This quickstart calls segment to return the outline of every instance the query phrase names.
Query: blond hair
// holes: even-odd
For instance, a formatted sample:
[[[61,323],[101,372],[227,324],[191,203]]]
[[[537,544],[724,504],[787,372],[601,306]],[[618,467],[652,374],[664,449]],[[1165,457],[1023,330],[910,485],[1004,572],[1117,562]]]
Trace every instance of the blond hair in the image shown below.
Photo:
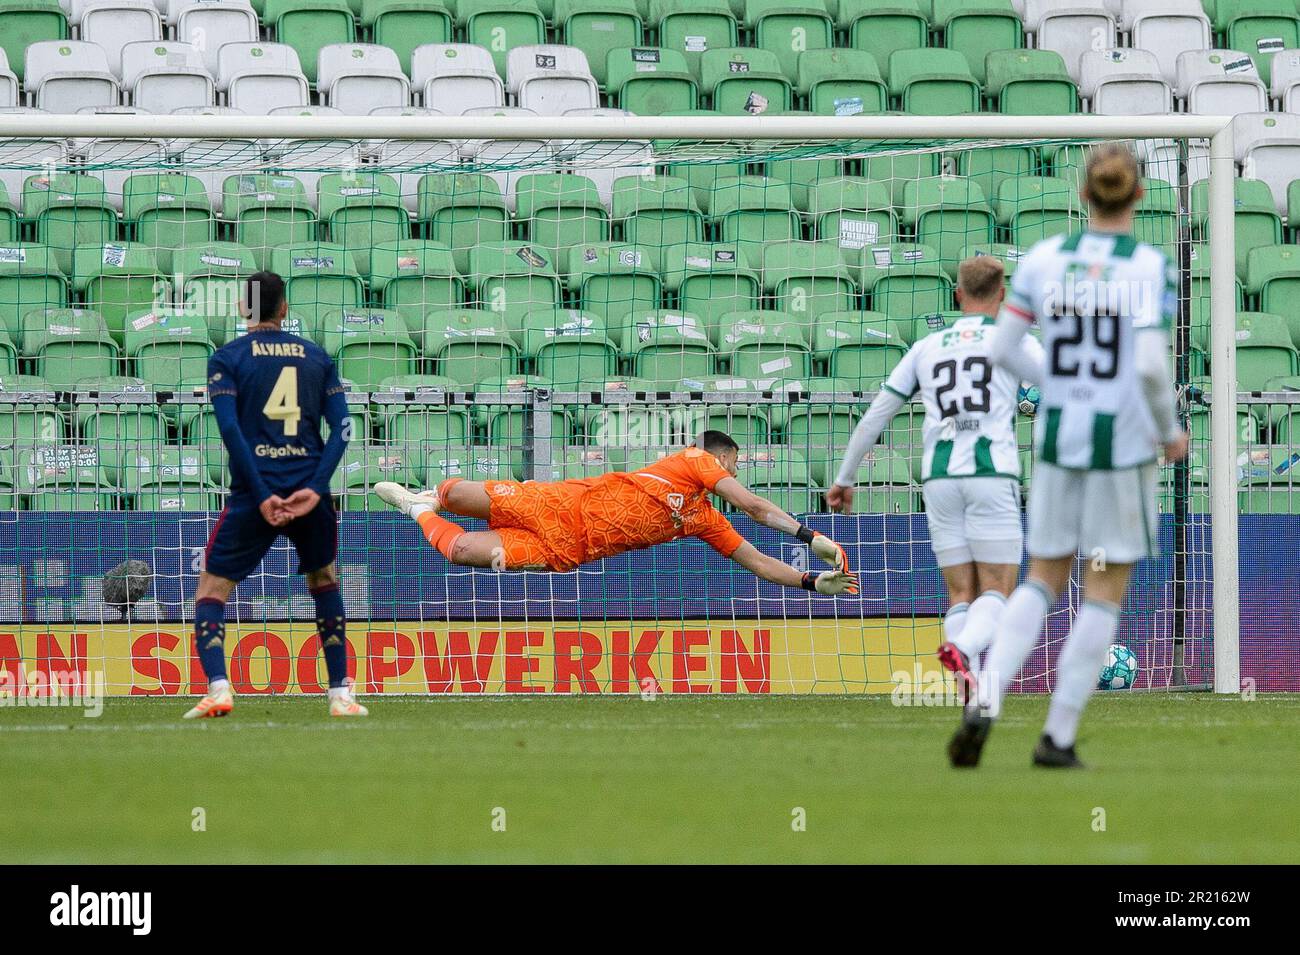
[[[958,268],[958,287],[965,298],[977,301],[985,301],[995,296],[1003,283],[1005,275],[1005,267],[1000,259],[991,255],[979,255],[962,260]]]
[[[1136,203],[1141,182],[1141,175],[1137,160],[1128,148],[1118,143],[1110,143],[1093,149],[1087,162],[1084,190],[1086,199],[1095,210],[1105,216],[1122,214]]]

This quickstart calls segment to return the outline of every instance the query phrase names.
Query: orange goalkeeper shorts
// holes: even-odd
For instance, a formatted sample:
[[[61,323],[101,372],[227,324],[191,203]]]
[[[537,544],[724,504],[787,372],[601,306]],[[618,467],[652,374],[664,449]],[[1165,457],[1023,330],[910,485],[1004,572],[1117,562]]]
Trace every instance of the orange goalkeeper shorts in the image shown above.
[[[512,481],[486,481],[485,489],[490,499],[488,526],[500,536],[503,546],[504,569],[544,569],[556,572],[570,571],[586,561],[586,544],[581,512],[581,499],[587,488],[579,482],[523,483]]]

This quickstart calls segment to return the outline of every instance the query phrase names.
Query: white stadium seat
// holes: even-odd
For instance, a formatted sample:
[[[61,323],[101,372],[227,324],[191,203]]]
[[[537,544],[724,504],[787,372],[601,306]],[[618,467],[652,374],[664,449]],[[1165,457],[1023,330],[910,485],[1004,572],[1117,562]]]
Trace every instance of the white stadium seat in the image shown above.
[[[226,177],[243,172],[262,161],[261,145],[254,140],[174,140],[169,145],[169,152],[174,163],[184,167],[186,173],[199,179],[204,185],[215,213],[221,214],[224,196],[223,187]],[[173,115],[204,115],[227,116],[245,115],[242,110],[225,106],[185,107],[173,111]]]
[[[179,8],[174,33],[176,40],[194,45],[202,52],[206,68],[214,77],[219,75],[219,52],[224,45],[230,43],[255,43],[259,38],[258,18],[252,7],[242,0],[191,0]]]
[[[414,216],[418,211],[418,182],[423,175],[442,171],[455,172],[459,164],[459,147],[453,142],[437,140],[389,140],[367,142],[364,148],[366,156],[383,166],[398,182],[403,203],[408,212]],[[433,116],[444,115],[438,111],[423,107],[390,108],[386,107],[372,111],[371,116]]]
[[[123,194],[126,178],[139,172],[166,172],[167,146],[162,140],[113,138],[109,139],[82,139],[72,141],[72,152],[81,157],[90,168],[89,174],[101,180],[105,189],[105,197],[120,214],[123,210]],[[138,115],[147,112],[133,107],[119,107],[110,109],[84,109],[80,112],[93,112],[98,115],[116,113],[130,115]]]
[[[15,74],[10,68],[7,56],[4,50],[0,47],[0,108],[12,108],[18,106],[19,83]]]
[[[157,0],[162,9],[164,25],[170,30],[174,30],[179,26],[181,15],[185,9],[194,5],[211,6],[217,5],[224,6],[238,5],[253,9],[250,0]]]
[[[120,103],[120,87],[116,76],[111,72],[105,51],[93,43],[72,40],[37,41],[27,46],[24,77],[28,103],[52,113],[73,113],[85,106],[114,106]]]
[[[1243,113],[1234,118],[1233,127],[1235,157],[1240,167],[1242,177],[1262,180],[1269,185],[1279,215],[1285,217],[1287,213],[1287,190],[1300,168],[1300,117],[1291,113]]]
[[[438,109],[448,115],[459,115],[470,109],[505,106],[504,86],[495,68],[491,53],[485,48],[470,44],[427,44],[417,47],[412,54],[411,81],[420,98],[420,105]]]
[[[1215,49],[1203,51],[1186,51],[1178,56],[1176,94],[1184,101],[1187,112],[1205,115],[1230,115],[1263,111],[1268,108],[1268,93],[1250,56],[1243,52],[1228,50]]]
[[[410,82],[403,72],[397,54],[389,47],[371,44],[332,44],[321,47],[318,55],[317,89],[323,101],[347,114],[366,115],[379,107],[406,107],[410,102]]]
[[[262,145],[269,160],[293,167],[290,171],[293,176],[302,182],[311,208],[317,210],[317,191],[319,180],[329,173],[358,168],[361,163],[361,146],[355,141],[322,139],[318,140],[265,140]],[[269,115],[345,116],[338,108],[319,106],[279,107]]]
[[[276,43],[237,43],[224,44],[219,51],[219,70],[217,76],[217,90],[225,95],[226,104],[240,109],[250,115],[266,115],[280,107],[303,107],[310,102],[309,88],[296,51],[288,45]]]
[[[571,110],[596,108],[599,104],[599,91],[584,51],[572,46],[546,44],[518,47],[509,51],[507,62],[507,90],[518,106],[534,110],[540,115],[560,116]]]
[[[557,158],[574,172],[587,176],[595,183],[603,205],[612,213],[612,196],[615,182],[621,178],[653,176],[654,170],[654,152],[650,142],[622,141],[566,140],[556,144]],[[634,116],[630,111],[608,108],[567,110],[565,116],[620,118]]]
[[[1075,82],[1079,82],[1080,56],[1088,50],[1114,48],[1117,44],[1117,31],[1114,19],[1102,0],[1025,0],[1026,9],[1024,19],[1026,31],[1033,34],[1035,47],[1056,51],[1064,59],[1067,71]]]
[[[124,91],[132,104],[160,113],[169,113],[181,107],[214,105],[215,99],[215,81],[206,68],[201,53],[189,44],[172,41],[141,41],[125,45],[122,54],[122,74]]]
[[[99,44],[108,56],[110,71],[120,79],[122,75],[122,50],[126,44],[137,41],[159,41],[163,39],[161,18],[152,0],[88,0],[82,10],[79,35],[82,40]]]
[[[497,140],[467,140],[460,144],[461,157],[473,161],[476,171],[492,177],[500,188],[510,215],[515,213],[515,186],[520,176],[537,173],[550,173],[558,171],[554,161],[553,142],[538,140],[501,141]],[[515,107],[488,108],[467,109],[462,116],[502,116],[519,117],[537,115],[530,109]]]
[[[1177,57],[1184,51],[1209,49],[1212,45],[1212,32],[1211,25],[1198,0],[1125,0],[1127,23],[1120,26],[1130,32],[1130,47],[1151,51],[1157,58],[1166,82],[1173,86],[1177,80]]]
[[[1271,63],[1271,94],[1275,108],[1288,112],[1300,112],[1300,82],[1300,49],[1286,49],[1275,54]]]
[[[1155,55],[1146,50],[1113,49],[1086,51],[1080,58],[1080,94],[1089,104],[1090,112],[1111,115],[1137,115],[1170,113],[1173,109],[1173,95],[1160,70],[1160,65]]]

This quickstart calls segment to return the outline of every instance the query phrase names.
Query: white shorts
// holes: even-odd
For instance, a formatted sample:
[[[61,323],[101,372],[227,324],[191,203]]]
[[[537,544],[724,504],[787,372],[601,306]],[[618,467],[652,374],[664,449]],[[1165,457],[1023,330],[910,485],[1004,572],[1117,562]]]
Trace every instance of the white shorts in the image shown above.
[[[923,495],[932,546],[938,565],[943,567],[973,562],[1020,565],[1023,549],[1023,534],[1020,509],[1020,490],[1017,480],[1003,477],[966,477],[962,478],[939,478],[924,482]]]
[[[1155,464],[1111,471],[1066,469],[1036,460],[1029,493],[1028,520],[1028,551],[1031,557],[1050,559],[1082,554],[1086,557],[1098,556],[1111,563],[1128,564],[1157,555],[1157,472]]]

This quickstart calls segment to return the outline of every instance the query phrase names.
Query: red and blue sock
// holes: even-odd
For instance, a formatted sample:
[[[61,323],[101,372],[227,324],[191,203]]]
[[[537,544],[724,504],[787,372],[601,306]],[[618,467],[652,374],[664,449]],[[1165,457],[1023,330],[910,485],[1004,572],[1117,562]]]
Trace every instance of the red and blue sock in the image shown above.
[[[317,629],[327,669],[329,688],[334,689],[345,687],[347,675],[346,615],[338,584],[329,584],[310,590],[315,603]]]
[[[224,651],[225,625],[224,616],[226,603],[213,597],[196,600],[194,610],[195,632],[195,642],[200,664],[209,682],[227,679],[226,661]]]

